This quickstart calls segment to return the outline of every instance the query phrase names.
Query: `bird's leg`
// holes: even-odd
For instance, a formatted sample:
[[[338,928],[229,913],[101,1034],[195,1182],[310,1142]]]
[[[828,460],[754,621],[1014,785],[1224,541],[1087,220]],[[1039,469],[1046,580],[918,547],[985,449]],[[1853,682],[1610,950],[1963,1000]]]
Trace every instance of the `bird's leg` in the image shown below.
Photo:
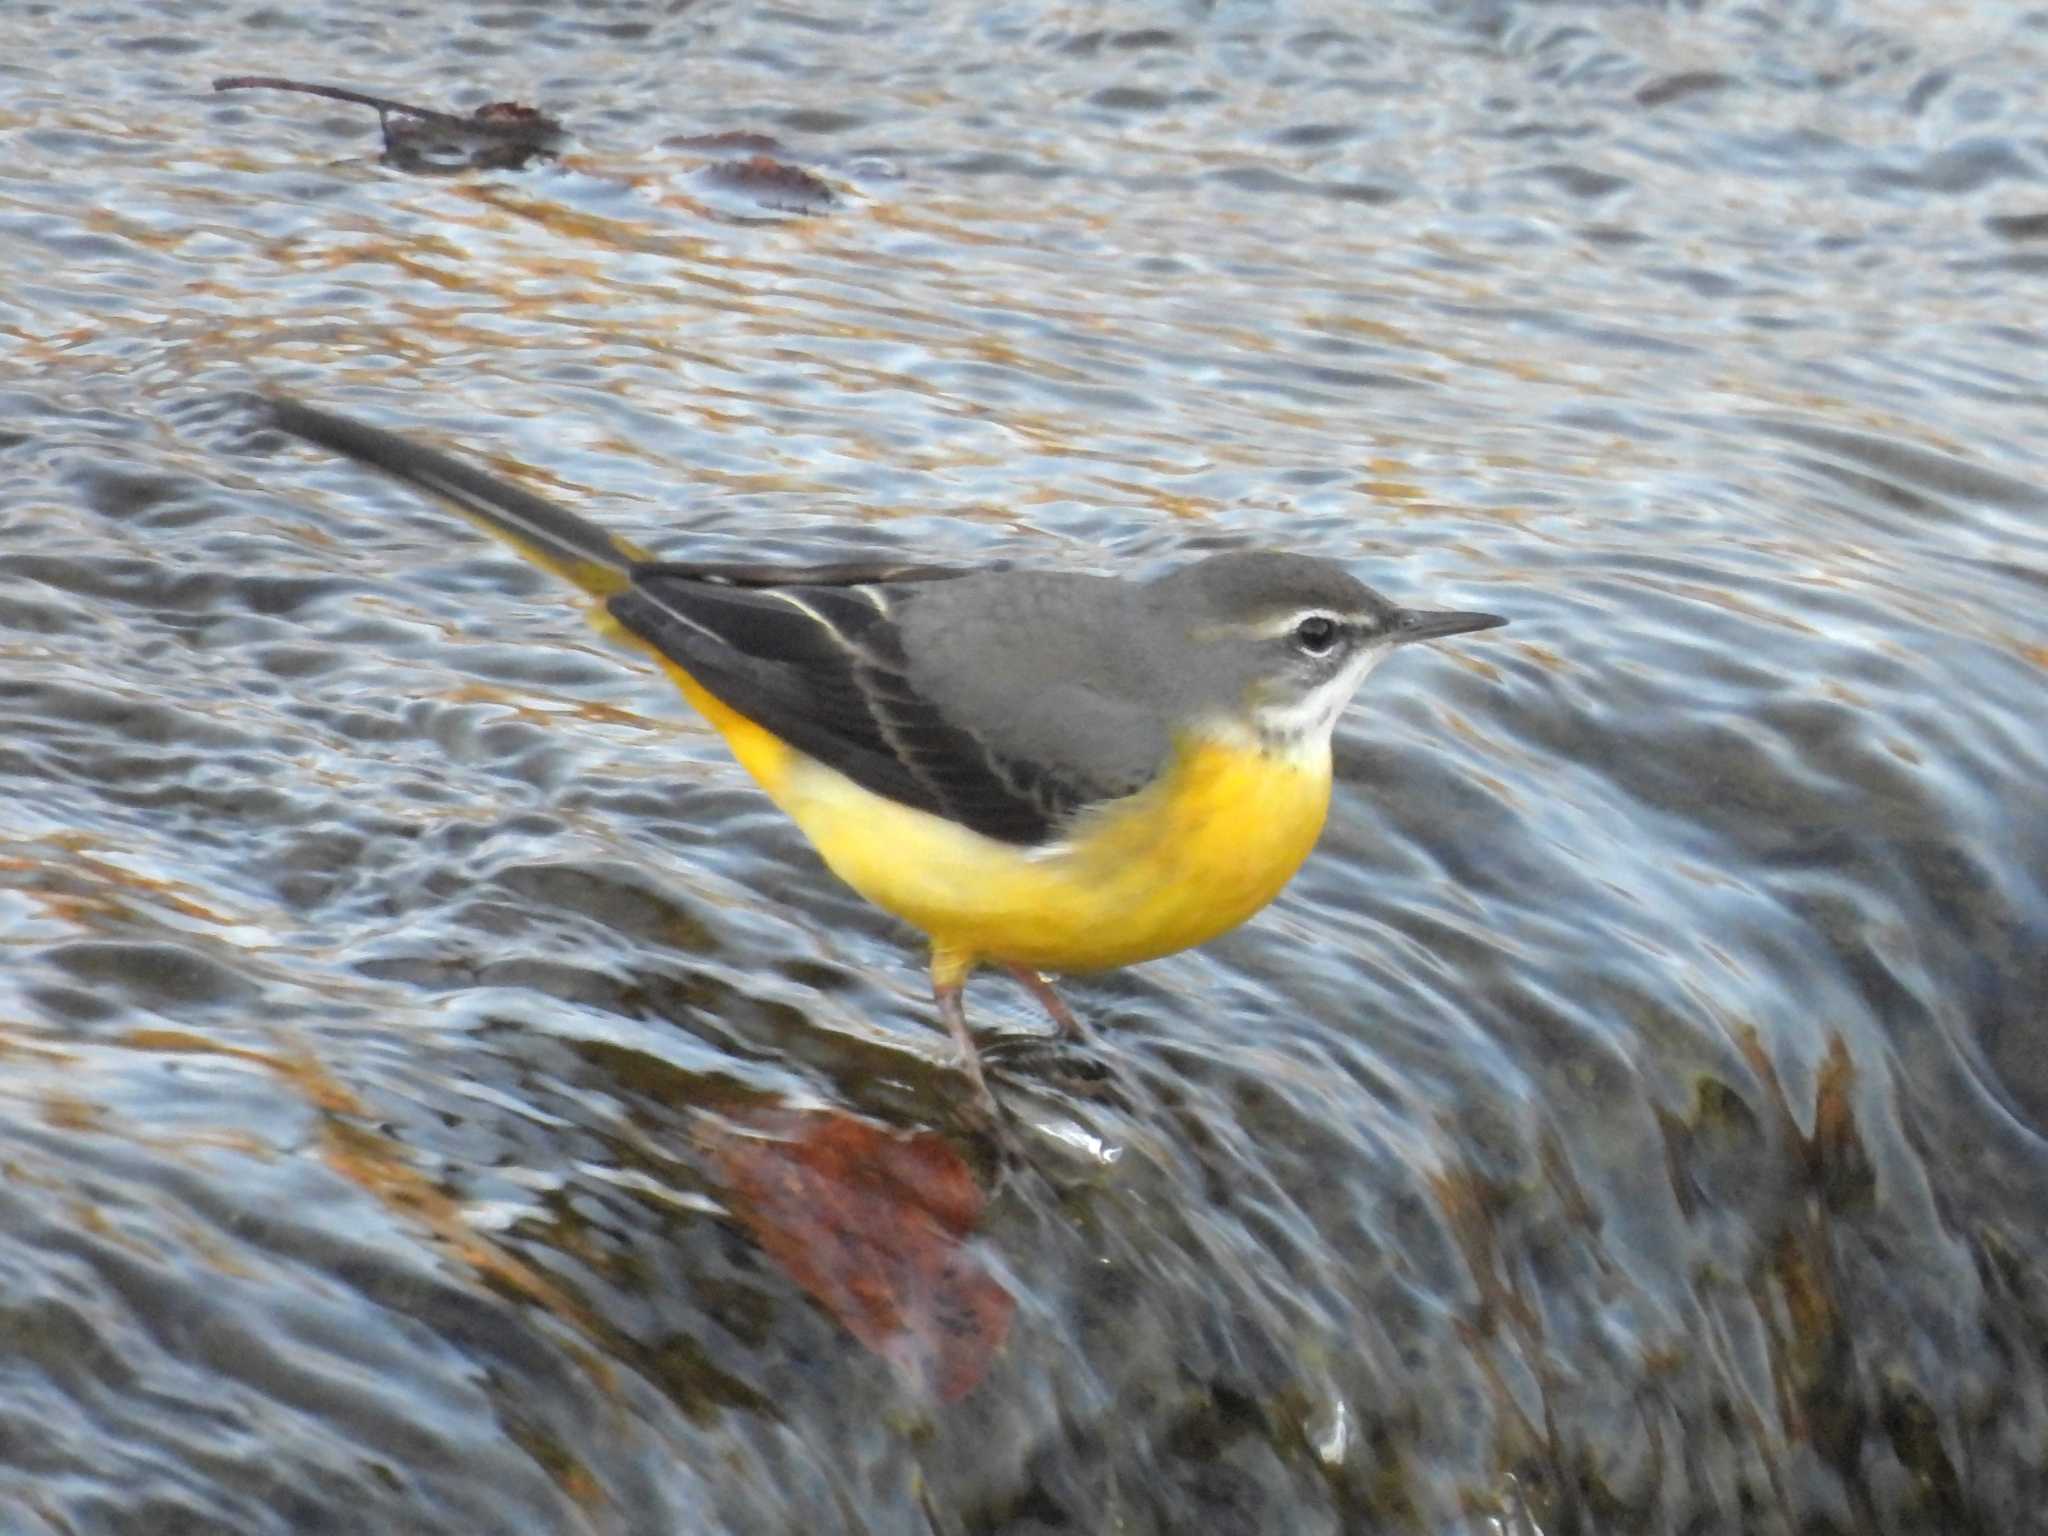
[[[984,1076],[978,1052],[966,1020],[963,997],[966,978],[972,968],[973,961],[935,948],[932,958],[933,995],[940,1015],[950,1031],[960,1055],[962,1068],[972,1084],[977,1099],[983,1108],[993,1111],[994,1100]]]
[[[1087,1037],[1087,1032],[1047,978],[1039,972],[1019,965],[1007,964],[1004,969],[1033,996],[1050,1016],[1063,1038],[1072,1041],[1084,1041]]]

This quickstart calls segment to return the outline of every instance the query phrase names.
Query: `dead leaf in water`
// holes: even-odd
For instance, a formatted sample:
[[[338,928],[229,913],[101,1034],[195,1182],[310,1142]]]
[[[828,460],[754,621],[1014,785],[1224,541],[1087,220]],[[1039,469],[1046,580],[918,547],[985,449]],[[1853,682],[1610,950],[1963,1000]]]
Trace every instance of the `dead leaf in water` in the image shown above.
[[[772,1111],[734,1127],[725,1124],[702,1132],[733,1197],[734,1209],[767,1254],[864,1346],[888,1360],[941,1401],[956,1401],[974,1389],[1006,1338],[1016,1302],[967,1246],[985,1200],[963,1160],[947,1141],[933,1133],[903,1134],[841,1113]]]

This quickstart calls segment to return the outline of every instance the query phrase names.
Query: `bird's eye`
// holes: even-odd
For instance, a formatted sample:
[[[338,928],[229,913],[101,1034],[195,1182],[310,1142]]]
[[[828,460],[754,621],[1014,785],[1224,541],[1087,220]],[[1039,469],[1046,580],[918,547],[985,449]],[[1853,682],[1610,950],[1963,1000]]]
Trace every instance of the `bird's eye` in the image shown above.
[[[1293,630],[1294,641],[1303,652],[1313,656],[1326,655],[1335,647],[1340,634],[1340,624],[1334,619],[1324,614],[1312,614],[1300,620]]]

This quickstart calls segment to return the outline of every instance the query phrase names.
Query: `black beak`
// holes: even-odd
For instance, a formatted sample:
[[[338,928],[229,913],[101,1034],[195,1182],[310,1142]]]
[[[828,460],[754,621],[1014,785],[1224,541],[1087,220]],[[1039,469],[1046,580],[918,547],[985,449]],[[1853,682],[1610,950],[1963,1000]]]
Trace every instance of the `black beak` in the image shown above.
[[[1501,626],[1509,622],[1505,617],[1483,612],[1437,611],[1401,609],[1396,615],[1390,637],[1395,644],[1438,639]]]

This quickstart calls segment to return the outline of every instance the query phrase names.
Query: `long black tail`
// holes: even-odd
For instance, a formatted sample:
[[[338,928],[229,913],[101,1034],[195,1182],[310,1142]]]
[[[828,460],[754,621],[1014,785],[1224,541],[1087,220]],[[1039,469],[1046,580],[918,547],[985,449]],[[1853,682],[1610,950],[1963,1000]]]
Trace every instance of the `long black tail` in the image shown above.
[[[272,418],[279,429],[381,471],[447,503],[542,567],[557,573],[598,598],[607,598],[629,587],[633,568],[652,559],[648,553],[549,501],[488,474],[445,453],[419,445],[399,435],[289,399],[271,397]]]

